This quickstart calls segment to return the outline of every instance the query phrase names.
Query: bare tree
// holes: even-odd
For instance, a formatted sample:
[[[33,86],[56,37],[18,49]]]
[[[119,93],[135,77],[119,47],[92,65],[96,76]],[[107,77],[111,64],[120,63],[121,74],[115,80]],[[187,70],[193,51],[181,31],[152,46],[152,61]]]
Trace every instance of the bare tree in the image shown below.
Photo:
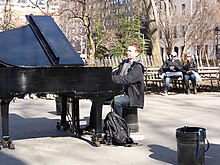
[[[104,46],[108,50],[119,45],[118,39],[120,38],[119,35],[122,29],[118,28],[121,23],[123,19],[120,18],[121,11],[125,11],[128,6],[124,5],[123,6],[119,5],[112,6],[110,0],[104,0],[93,4],[91,1],[81,0],[63,0],[62,2],[61,11],[60,9],[62,23],[60,24],[64,24],[63,30],[71,42],[71,34],[76,36],[73,40],[78,40],[73,43],[80,43],[82,35],[86,35],[88,43],[90,64],[92,65],[95,56],[95,52],[96,48],[100,48]],[[131,13],[126,13],[126,19],[133,19],[137,13],[136,14],[134,9]],[[95,43],[93,40],[93,33],[94,31],[98,33],[99,38]],[[73,31],[75,25],[78,24],[78,28],[83,30]],[[131,40],[132,38],[126,38],[127,40]],[[134,33],[131,29],[130,34]],[[133,8],[135,6],[129,5]],[[74,46],[77,47],[77,45]],[[125,36],[128,37],[130,36]]]
[[[216,23],[217,19],[216,18],[216,14],[218,10],[217,5],[213,3],[209,3],[211,2],[207,0],[200,0],[202,1],[198,1],[194,6],[194,9],[189,13],[179,14],[180,17],[179,26],[182,27],[182,31],[184,42],[184,47],[183,54],[186,54],[188,49],[191,47],[194,47],[199,50],[197,52],[197,61],[199,58],[199,64],[202,65],[202,58],[205,58],[208,66],[209,66],[208,58],[207,54],[206,45],[210,40],[213,40],[213,36],[214,28],[216,27]]]
[[[3,16],[3,20],[1,24],[0,23],[1,30],[5,31],[6,30],[12,29],[19,26],[20,24],[19,25],[19,20],[15,13],[14,12],[11,7],[11,1],[7,0],[4,0],[4,4],[3,8],[4,7],[2,12]]]
[[[190,47],[194,47],[198,48],[198,55],[200,62],[198,61],[202,66],[202,59],[204,56],[207,60],[207,54],[205,46],[210,40],[213,40],[213,32],[216,25],[216,12],[218,11],[217,4],[207,0],[203,0],[197,1],[192,4],[193,8],[178,9],[175,5],[173,0],[161,0],[157,2],[159,17],[158,26],[161,33],[161,44],[163,44],[168,54],[172,51],[176,42],[181,40],[183,44],[183,48],[182,54],[186,54]],[[208,64],[208,60],[207,61]]]
[[[175,19],[174,14],[175,8],[173,4],[173,1],[169,0],[163,0],[158,2],[159,9],[158,10],[159,16],[158,25],[161,37],[161,43],[166,49],[167,54],[170,54],[173,49],[175,40],[174,32],[175,26]]]
[[[58,13],[56,12],[49,12],[50,7],[59,2],[57,1],[59,0],[47,0],[46,2],[42,0],[29,0],[30,3],[41,11],[43,15],[48,15],[52,16],[53,15]],[[43,9],[44,6],[46,6],[46,10]]]
[[[69,35],[78,35],[74,38],[77,39],[77,37],[80,42],[81,38],[80,37],[84,35],[83,32],[87,36],[89,49],[89,62],[92,66],[94,63],[95,47],[95,43],[93,39],[93,35],[92,31],[91,26],[93,19],[93,14],[92,12],[94,8],[93,9],[93,4],[89,3],[89,1],[87,0],[61,0],[61,5],[60,14],[62,23],[60,24],[65,24],[67,29],[68,28],[69,28],[73,30],[77,30],[77,29],[72,26],[77,25],[73,22],[77,22],[77,24],[81,26],[77,27],[81,29],[81,31],[79,31],[78,29],[77,33],[73,34],[73,31],[69,33],[71,34]],[[73,36],[69,36],[70,42],[72,37]],[[67,32],[69,29],[66,30],[66,31]]]

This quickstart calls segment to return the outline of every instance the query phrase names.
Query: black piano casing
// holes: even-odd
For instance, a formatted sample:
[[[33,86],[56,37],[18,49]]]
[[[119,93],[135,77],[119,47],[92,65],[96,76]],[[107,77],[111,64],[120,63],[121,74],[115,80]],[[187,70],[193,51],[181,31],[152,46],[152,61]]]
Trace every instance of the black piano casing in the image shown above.
[[[91,97],[110,96],[114,95],[116,91],[121,91],[122,86],[118,84],[114,84],[111,78],[112,67],[93,67],[71,66],[58,66],[54,67],[46,67],[12,68],[0,68],[0,97],[6,97],[10,95],[16,96],[17,94],[36,93],[53,93],[57,94],[68,93],[73,93],[70,95],[73,95],[84,98],[87,98],[87,94],[91,99]]]

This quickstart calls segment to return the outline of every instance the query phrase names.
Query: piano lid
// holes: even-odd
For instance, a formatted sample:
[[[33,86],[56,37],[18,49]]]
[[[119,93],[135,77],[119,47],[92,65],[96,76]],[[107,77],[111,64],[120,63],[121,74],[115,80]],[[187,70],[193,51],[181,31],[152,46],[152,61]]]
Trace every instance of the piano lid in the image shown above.
[[[29,24],[20,28],[18,28],[6,31],[0,32],[0,64],[19,66],[40,66],[63,65],[84,65],[84,63],[77,52],[75,50],[55,22],[52,17],[48,16],[38,16],[30,15],[26,17],[29,22]]]

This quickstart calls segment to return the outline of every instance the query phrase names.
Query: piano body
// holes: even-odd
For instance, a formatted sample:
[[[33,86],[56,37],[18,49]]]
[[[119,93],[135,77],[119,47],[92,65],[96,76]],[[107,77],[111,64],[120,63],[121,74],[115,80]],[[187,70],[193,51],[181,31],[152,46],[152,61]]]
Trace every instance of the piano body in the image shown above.
[[[101,137],[102,129],[102,106],[105,100],[114,97],[114,95],[119,94],[122,89],[121,85],[113,83],[111,76],[112,68],[108,67],[86,67],[80,57],[71,45],[65,36],[50,16],[40,16],[28,15],[26,17],[29,23],[29,24],[20,28],[5,31],[0,33],[0,95],[2,127],[2,138],[1,147],[14,149],[14,146],[9,136],[9,105],[13,98],[17,95],[29,93],[51,93],[58,94],[62,99],[62,103],[61,124],[65,125],[67,123],[66,118],[67,98],[72,98],[72,129],[74,133],[78,133],[79,129],[79,99],[90,99],[94,104],[96,109],[95,120],[95,133],[92,139],[95,144],[98,143]]]

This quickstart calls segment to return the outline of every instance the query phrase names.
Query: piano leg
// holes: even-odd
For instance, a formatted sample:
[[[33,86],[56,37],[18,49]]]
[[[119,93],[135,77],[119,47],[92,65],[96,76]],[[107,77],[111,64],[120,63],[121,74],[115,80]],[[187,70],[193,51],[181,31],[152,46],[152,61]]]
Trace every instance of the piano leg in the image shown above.
[[[98,147],[100,146],[100,142],[102,141],[102,131],[103,133],[102,128],[102,110],[103,104],[104,103],[100,102],[93,101],[93,106],[95,107],[92,107],[96,110],[94,110],[94,114],[95,118],[94,117],[95,129],[95,133],[92,137],[92,141],[95,146]]]
[[[71,105],[72,109],[72,132],[78,134],[80,134],[80,124],[79,120],[80,122],[79,113],[79,99],[76,99],[72,98],[72,103],[71,101],[72,107]]]
[[[11,138],[10,140],[9,135],[9,105],[12,100],[12,98],[10,99],[1,99],[1,103],[0,101],[1,106],[1,110],[2,124],[2,140],[0,144],[0,150],[3,146],[3,148],[15,149],[14,143],[13,145]]]
[[[70,124],[69,123],[66,119],[67,115],[67,96],[60,96],[62,104],[61,116],[61,120],[60,124],[58,121],[57,125],[57,129],[61,129],[61,127],[63,131],[64,129],[64,131],[70,128]]]
[[[92,137],[92,141],[95,146],[98,147],[100,146],[102,139],[102,131],[103,133],[102,126],[102,108],[104,103],[104,99],[103,101],[97,100],[93,101],[94,115],[94,119],[95,133]],[[72,105],[72,120],[71,118],[72,123],[71,127],[73,133],[80,134],[80,125],[79,120],[80,122],[79,115],[79,99],[73,98],[71,103]],[[60,126],[65,130],[70,127],[70,125],[67,121],[66,119],[67,115],[67,98],[66,96],[62,96],[61,101],[62,99],[62,106],[61,117],[61,121]]]
[[[72,105],[69,107],[73,108],[68,110],[67,107],[68,97],[66,96],[62,96],[61,99],[62,104],[61,117],[61,122],[58,122],[57,125],[57,129],[61,129],[66,130],[70,128],[71,128],[72,133],[76,134],[80,134],[79,114],[79,99],[71,98],[71,101],[68,103]],[[72,114],[70,114],[70,111],[72,111]],[[68,122],[67,120],[68,118]]]

